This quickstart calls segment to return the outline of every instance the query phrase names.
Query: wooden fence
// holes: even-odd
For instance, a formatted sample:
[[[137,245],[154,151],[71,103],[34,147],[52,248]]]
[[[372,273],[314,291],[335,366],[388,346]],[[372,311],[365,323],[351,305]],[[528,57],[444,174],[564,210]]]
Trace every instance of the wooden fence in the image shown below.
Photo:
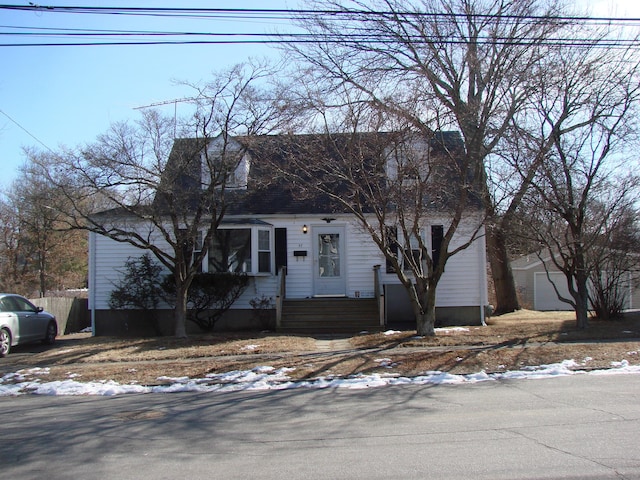
[[[56,317],[58,323],[59,335],[67,334],[77,332],[91,326],[90,314],[88,308],[88,299],[84,298],[50,297],[31,299],[31,301],[34,305],[39,306]]]

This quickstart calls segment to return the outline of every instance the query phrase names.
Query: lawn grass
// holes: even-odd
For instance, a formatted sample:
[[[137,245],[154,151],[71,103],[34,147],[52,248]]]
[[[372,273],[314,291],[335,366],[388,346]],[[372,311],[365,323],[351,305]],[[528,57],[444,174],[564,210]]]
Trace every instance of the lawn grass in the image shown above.
[[[112,381],[150,385],[168,382],[161,377],[180,377],[201,378],[208,374],[248,369],[263,365],[296,368],[289,375],[295,379],[377,373],[411,376],[437,370],[451,373],[498,372],[573,359],[584,369],[608,368],[615,362],[626,361],[630,364],[640,364],[640,312],[627,315],[624,319],[605,322],[593,319],[587,330],[576,329],[573,314],[569,312],[535,312],[523,310],[518,312],[488,319],[488,325],[438,329],[436,337],[417,337],[415,331],[389,331],[381,333],[362,333],[342,338],[334,346],[324,338],[301,335],[281,335],[270,332],[221,333],[194,335],[186,339],[166,337],[139,339],[92,337],[88,334],[77,334],[60,337],[53,347],[17,347],[12,354],[0,361],[0,375],[33,368],[47,369],[46,380],[62,380],[71,378],[81,381]]]

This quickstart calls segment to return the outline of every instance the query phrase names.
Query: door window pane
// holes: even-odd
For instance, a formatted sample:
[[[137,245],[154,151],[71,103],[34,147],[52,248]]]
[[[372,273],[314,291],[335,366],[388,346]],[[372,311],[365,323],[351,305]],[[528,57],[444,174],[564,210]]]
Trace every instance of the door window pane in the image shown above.
[[[332,234],[319,234],[318,237],[319,246],[318,251],[319,277],[336,277],[340,276],[340,257],[341,253],[339,250],[340,246],[339,239],[339,234],[336,233]]]

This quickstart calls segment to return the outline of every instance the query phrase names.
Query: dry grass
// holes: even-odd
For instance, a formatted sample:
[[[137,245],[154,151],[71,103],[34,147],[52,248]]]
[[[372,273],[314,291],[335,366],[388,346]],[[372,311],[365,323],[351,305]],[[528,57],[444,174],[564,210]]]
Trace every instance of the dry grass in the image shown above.
[[[414,332],[360,334],[333,344],[340,350],[328,351],[314,337],[256,333],[196,335],[186,339],[165,338],[131,339],[96,337],[80,334],[61,337],[53,348],[19,347],[8,357],[0,360],[0,375],[34,367],[49,368],[48,381],[75,378],[81,381],[114,380],[122,383],[159,384],[162,376],[200,378],[207,374],[249,369],[259,365],[297,368],[289,375],[298,379],[332,375],[339,376],[379,372],[410,376],[436,370],[454,373],[491,372],[519,369],[525,366],[553,363],[572,358],[584,368],[607,368],[614,362],[625,360],[632,364],[640,364],[640,314],[629,315],[626,319],[604,322],[593,320],[587,330],[576,330],[572,314],[559,312],[548,313],[521,311],[491,319],[488,326],[438,331],[436,338],[416,337]]]

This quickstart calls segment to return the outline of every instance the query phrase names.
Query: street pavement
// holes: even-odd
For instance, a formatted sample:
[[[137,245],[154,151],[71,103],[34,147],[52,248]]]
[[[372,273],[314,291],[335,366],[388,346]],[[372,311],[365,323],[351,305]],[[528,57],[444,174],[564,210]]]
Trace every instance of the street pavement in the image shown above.
[[[485,479],[640,479],[640,375],[591,376],[578,375],[542,380],[515,380],[453,386],[411,386],[372,388],[360,390],[295,390],[225,393],[192,393],[125,395],[110,397],[57,397],[27,396],[0,398],[0,474],[2,478],[103,479]]]

